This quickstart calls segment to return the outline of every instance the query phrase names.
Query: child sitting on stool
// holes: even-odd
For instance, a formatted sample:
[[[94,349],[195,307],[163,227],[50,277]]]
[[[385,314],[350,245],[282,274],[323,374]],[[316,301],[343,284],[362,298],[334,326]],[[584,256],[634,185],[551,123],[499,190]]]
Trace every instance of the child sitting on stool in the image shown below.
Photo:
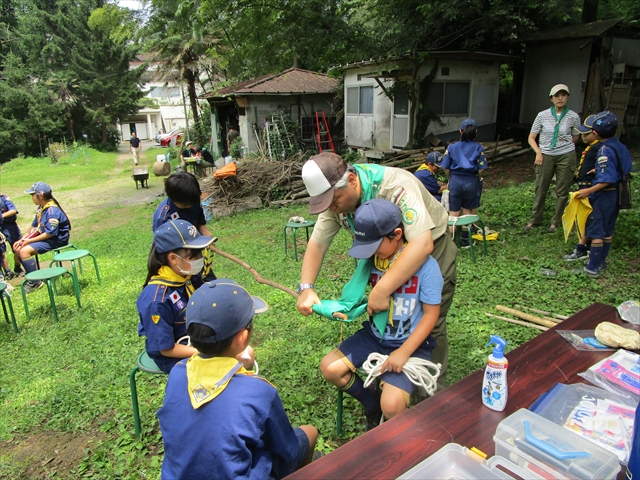
[[[199,353],[177,364],[169,374],[163,406],[158,412],[165,453],[162,468],[162,478],[225,479],[247,478],[264,479],[280,479],[311,462],[318,434],[315,427],[307,424],[294,429],[288,419],[277,391],[268,381],[245,370],[237,358],[248,345],[251,337],[257,297],[253,297],[241,286],[229,279],[219,279],[210,283],[206,283],[191,296],[186,316],[187,328],[192,343]]]
[[[57,201],[53,196],[51,187],[43,182],[36,182],[25,193],[30,194],[33,202],[37,207],[35,218],[23,237],[14,243],[13,250],[19,257],[25,271],[28,274],[37,270],[37,264],[35,255],[50,251],[68,244],[70,236],[71,225],[67,216]],[[45,285],[41,281],[27,281],[24,290],[27,294]]]
[[[413,276],[393,294],[388,319],[382,330],[370,320],[363,323],[363,328],[347,339],[323,358],[320,369],[327,380],[363,404],[367,420],[366,431],[379,425],[382,415],[389,419],[408,409],[411,394],[417,388],[403,372],[403,367],[411,356],[429,360],[436,342],[430,334],[439,317],[443,280],[437,261],[430,256]],[[355,238],[349,254],[355,258],[362,259],[374,258],[370,279],[374,286],[402,252],[407,243],[403,233],[402,213],[394,203],[383,199],[371,199],[357,209],[354,222]],[[381,366],[382,396],[364,386],[363,380],[356,374],[356,369],[362,365],[373,352],[389,356]]]

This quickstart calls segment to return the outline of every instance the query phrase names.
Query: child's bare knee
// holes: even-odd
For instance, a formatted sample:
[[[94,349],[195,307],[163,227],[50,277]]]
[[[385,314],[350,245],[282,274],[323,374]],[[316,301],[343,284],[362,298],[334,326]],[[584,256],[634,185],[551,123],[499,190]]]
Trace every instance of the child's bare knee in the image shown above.
[[[324,357],[321,362],[320,367],[321,372],[326,380],[335,384],[341,380],[350,370],[347,366],[335,353],[331,352]]]
[[[399,388],[386,384],[385,383],[381,398],[381,409],[386,419],[390,419],[406,410],[409,404],[410,395]]]

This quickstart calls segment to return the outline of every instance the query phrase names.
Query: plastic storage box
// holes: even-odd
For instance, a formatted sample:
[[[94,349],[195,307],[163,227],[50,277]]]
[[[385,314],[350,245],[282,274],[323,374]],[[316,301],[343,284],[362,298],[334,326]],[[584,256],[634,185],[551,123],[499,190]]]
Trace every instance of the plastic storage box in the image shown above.
[[[477,479],[488,480],[501,479],[505,480],[517,478],[509,475],[497,468],[498,464],[510,471],[515,472],[521,476],[525,473],[503,458],[493,457],[488,461],[466,448],[454,443],[449,443],[398,478],[403,479],[414,479],[471,480]]]
[[[583,438],[540,416],[525,409],[521,409],[500,422],[494,437],[496,456],[502,456],[528,472],[527,478],[582,479],[614,479],[620,470],[618,458],[613,454]]]

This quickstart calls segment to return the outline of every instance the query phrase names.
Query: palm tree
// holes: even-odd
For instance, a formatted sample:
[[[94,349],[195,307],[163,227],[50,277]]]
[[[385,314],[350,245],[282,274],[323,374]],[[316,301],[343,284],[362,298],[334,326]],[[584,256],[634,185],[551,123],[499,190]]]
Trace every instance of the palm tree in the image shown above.
[[[170,81],[178,78],[186,83],[191,110],[196,127],[200,125],[200,118],[198,107],[196,85],[204,64],[209,69],[219,56],[222,47],[219,38],[211,28],[212,23],[203,24],[196,20],[198,7],[197,2],[183,2],[179,0],[149,0],[150,13],[148,23],[142,31],[146,44],[146,51],[151,55],[150,62],[157,63],[157,74],[161,80]]]

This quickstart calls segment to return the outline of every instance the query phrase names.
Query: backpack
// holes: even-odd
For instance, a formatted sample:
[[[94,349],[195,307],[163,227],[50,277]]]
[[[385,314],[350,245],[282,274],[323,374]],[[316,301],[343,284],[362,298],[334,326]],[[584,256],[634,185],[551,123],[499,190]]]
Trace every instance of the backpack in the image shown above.
[[[627,209],[631,209],[632,205],[631,196],[631,173],[627,173],[629,174],[624,174],[618,186],[618,203],[619,209],[623,210]]]

